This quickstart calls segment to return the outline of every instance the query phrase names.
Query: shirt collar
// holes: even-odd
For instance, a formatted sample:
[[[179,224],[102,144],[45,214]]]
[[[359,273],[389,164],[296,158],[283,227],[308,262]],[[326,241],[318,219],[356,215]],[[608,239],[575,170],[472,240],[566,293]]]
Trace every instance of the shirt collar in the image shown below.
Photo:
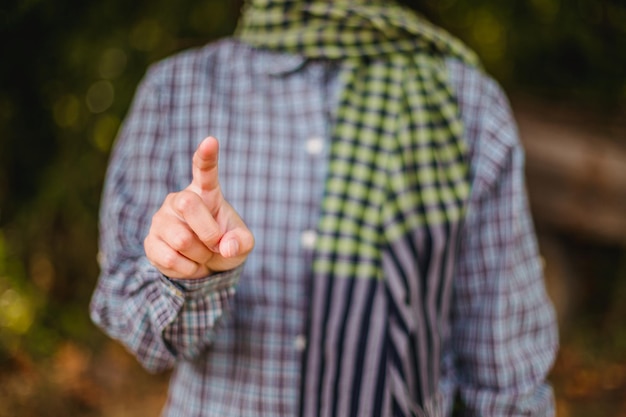
[[[289,73],[294,72],[302,68],[307,61],[306,57],[300,55],[278,51],[266,50],[258,50],[258,52],[254,66],[254,70],[260,73],[275,76],[285,75]]]

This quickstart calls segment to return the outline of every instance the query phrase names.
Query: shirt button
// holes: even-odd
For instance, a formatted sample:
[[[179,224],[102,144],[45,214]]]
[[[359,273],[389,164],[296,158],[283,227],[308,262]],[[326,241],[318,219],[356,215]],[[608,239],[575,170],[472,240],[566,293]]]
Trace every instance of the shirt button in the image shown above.
[[[324,139],[321,137],[312,137],[307,140],[306,145],[306,149],[309,155],[320,155],[324,148]]]
[[[303,335],[298,335],[294,338],[293,345],[294,343],[294,348],[299,352],[301,352],[305,350],[307,342],[306,337]]]
[[[307,230],[301,233],[301,244],[304,249],[314,249],[317,237],[317,233],[313,230]]]

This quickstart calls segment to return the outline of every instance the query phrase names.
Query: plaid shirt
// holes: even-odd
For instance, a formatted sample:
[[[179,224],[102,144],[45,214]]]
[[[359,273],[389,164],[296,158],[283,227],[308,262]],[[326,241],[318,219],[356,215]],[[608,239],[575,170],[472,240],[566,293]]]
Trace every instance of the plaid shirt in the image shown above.
[[[121,341],[150,372],[174,368],[164,416],[298,416],[308,307],[310,268],[328,155],[329,122],[336,107],[338,64],[256,49],[238,41],[227,39],[210,45],[181,53],[152,66],[141,84],[113,151],[104,190],[101,215],[101,275],[91,303],[91,318],[112,337]],[[523,171],[523,152],[506,98],[497,84],[482,73],[453,60],[446,62],[463,117],[470,156],[472,192],[460,244],[449,333],[441,353],[439,394],[444,404],[444,415],[450,415],[455,395],[459,395],[465,415],[482,416],[553,415],[552,391],[545,381],[558,345],[554,314],[544,289],[536,241],[526,199]],[[256,245],[243,268],[198,280],[168,280],[146,260],[142,245],[153,215],[167,194],[185,188],[191,180],[191,157],[199,142],[209,134],[220,139],[220,181],[224,193],[255,235]]]

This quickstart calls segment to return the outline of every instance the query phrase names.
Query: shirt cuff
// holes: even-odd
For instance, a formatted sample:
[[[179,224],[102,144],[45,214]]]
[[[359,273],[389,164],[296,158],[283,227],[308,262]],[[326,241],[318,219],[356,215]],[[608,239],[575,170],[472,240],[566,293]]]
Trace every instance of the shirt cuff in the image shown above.
[[[244,266],[242,265],[234,269],[209,275],[203,278],[195,279],[186,279],[170,278],[164,275],[161,275],[163,281],[173,295],[187,299],[194,299],[204,297],[210,294],[235,287],[238,283]]]

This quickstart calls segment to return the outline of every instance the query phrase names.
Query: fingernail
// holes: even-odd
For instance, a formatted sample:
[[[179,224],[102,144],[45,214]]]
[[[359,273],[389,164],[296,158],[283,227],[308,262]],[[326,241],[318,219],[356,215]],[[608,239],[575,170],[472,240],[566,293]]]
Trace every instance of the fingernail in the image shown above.
[[[226,241],[226,246],[225,257],[233,257],[237,255],[239,250],[239,245],[236,239],[232,239],[227,242]]]

